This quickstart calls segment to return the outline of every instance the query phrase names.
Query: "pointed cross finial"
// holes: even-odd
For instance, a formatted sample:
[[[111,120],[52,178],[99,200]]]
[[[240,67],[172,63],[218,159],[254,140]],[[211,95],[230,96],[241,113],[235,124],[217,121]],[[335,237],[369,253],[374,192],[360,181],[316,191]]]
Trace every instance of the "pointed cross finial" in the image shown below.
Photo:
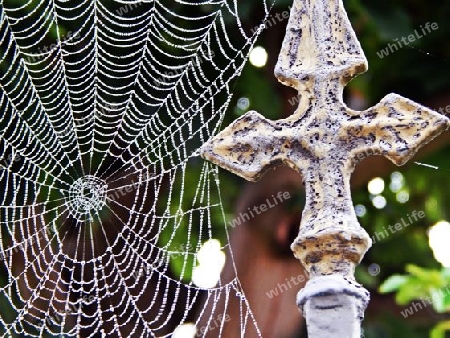
[[[355,296],[361,300],[357,310],[359,315],[367,300],[367,295],[352,281],[346,289],[347,279],[352,280],[355,266],[359,263],[371,243],[369,236],[360,226],[355,214],[350,193],[350,176],[354,168],[355,158],[362,154],[382,154],[399,166],[411,158],[419,148],[450,126],[448,118],[395,94],[388,95],[376,106],[361,112],[350,110],[342,100],[343,86],[354,77],[367,69],[367,62],[349,22],[341,0],[294,0],[290,18],[275,72],[280,82],[298,89],[300,98],[299,106],[291,117],[272,122],[254,111],[247,113],[206,143],[201,149],[201,155],[206,159],[248,180],[255,181],[270,167],[281,164],[288,165],[302,174],[305,182],[306,198],[299,234],[292,246],[295,255],[303,264],[310,274],[310,283],[300,295],[299,303],[310,309],[313,303],[308,301],[318,295],[328,295],[333,290],[338,293]],[[341,331],[358,332],[354,323]],[[317,308],[323,309],[323,305],[317,304]],[[329,278],[334,275],[342,279]]]
[[[283,42],[275,72],[279,80],[285,84],[301,90],[301,85],[307,84],[311,79],[324,76],[328,78],[340,78],[346,83],[355,76],[367,70],[367,60],[353,30],[341,1],[294,1],[285,37]]]

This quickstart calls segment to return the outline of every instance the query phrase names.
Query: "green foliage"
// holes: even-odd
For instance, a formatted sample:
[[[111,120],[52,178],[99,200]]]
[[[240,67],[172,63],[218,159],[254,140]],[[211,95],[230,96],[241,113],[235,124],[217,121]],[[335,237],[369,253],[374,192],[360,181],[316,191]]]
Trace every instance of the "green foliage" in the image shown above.
[[[383,293],[397,291],[396,299],[399,304],[405,305],[413,300],[436,295],[439,290],[444,290],[450,286],[449,269],[445,269],[439,270],[422,268],[411,264],[406,266],[406,270],[410,275],[394,275],[388,278],[380,287],[380,292]],[[438,312],[444,312],[450,309],[450,295],[445,294],[441,297],[433,297],[433,307]]]
[[[450,331],[450,321],[446,321],[440,323],[434,327],[430,334],[430,338],[445,338],[445,333],[446,331]]]
[[[419,325],[413,326],[409,323],[398,319],[389,314],[381,313],[379,321],[375,323],[369,322],[369,318],[365,318],[364,333],[364,338],[421,338],[426,337],[428,332],[428,328],[423,325]]]
[[[385,293],[395,291],[397,290],[407,282],[408,278],[407,276],[395,275],[394,275],[390,277],[380,286],[380,291],[381,293]]]
[[[422,299],[430,300],[434,310],[438,313],[450,312],[450,269],[443,269],[439,270],[422,268],[411,264],[406,266],[406,271],[410,274],[406,275],[394,275],[388,278],[380,287],[380,293],[396,292],[396,301],[400,304],[405,305],[409,303],[413,300]],[[443,321],[436,325],[432,330],[430,334],[430,338],[445,338],[445,330],[450,330],[450,321]]]

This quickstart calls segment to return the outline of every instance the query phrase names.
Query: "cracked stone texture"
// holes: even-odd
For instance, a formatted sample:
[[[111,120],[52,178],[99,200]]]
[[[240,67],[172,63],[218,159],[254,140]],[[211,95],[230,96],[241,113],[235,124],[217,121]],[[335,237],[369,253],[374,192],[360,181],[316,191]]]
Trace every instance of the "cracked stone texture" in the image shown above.
[[[303,264],[312,278],[320,276],[336,274],[348,278],[353,278],[354,269],[371,245],[371,240],[356,218],[352,202],[349,183],[351,174],[360,154],[383,155],[397,165],[404,164],[424,145],[450,126],[450,120],[441,114],[396,94],[389,94],[375,106],[364,111],[355,111],[348,108],[342,100],[343,87],[355,76],[367,70],[367,61],[348,19],[341,0],[294,0],[286,33],[275,70],[278,81],[298,89],[300,99],[298,107],[290,117],[274,121],[266,119],[255,111],[248,112],[202,146],[201,151],[202,157],[250,181],[258,180],[269,167],[282,164],[289,166],[303,175],[306,193],[306,203],[303,211],[299,234],[291,247],[295,255]]]

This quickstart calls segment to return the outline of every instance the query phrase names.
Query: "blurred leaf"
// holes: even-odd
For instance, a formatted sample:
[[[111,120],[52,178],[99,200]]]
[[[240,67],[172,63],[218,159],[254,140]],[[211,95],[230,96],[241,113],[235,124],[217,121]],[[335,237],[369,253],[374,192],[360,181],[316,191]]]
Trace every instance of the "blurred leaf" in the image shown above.
[[[448,282],[450,282],[450,268],[443,268],[441,272],[443,278]]]
[[[390,277],[385,281],[383,283],[378,290],[382,293],[386,293],[398,290],[400,288],[408,282],[409,278],[408,276],[395,275]]]
[[[428,284],[431,286],[443,287],[443,283],[440,271],[421,268],[417,266],[410,264],[406,266],[406,270],[407,272],[421,280],[424,284]]]
[[[435,326],[432,330],[430,334],[430,338],[445,338],[445,331],[450,331],[450,321],[445,321],[447,322],[442,322]]]
[[[446,296],[442,289],[432,289],[430,292],[432,301],[432,305],[436,312],[441,313],[445,312],[446,307],[445,304],[445,296]]]
[[[450,312],[450,293],[448,292],[447,291],[443,298],[443,311],[441,312]]]
[[[411,278],[408,282],[403,285],[398,291],[396,295],[396,300],[398,304],[403,305],[407,304],[413,300],[418,299],[427,295],[427,287],[423,285],[421,281]]]

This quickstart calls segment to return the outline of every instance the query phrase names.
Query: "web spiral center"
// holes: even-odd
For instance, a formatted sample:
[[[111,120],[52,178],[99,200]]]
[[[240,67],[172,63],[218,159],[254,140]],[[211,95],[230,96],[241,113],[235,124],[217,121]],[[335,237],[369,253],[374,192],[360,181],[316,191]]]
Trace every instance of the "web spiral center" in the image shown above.
[[[92,220],[94,214],[98,213],[106,203],[106,196],[107,186],[104,181],[96,177],[89,175],[77,179],[70,188],[69,193],[68,205],[71,214],[80,221],[85,221]]]

